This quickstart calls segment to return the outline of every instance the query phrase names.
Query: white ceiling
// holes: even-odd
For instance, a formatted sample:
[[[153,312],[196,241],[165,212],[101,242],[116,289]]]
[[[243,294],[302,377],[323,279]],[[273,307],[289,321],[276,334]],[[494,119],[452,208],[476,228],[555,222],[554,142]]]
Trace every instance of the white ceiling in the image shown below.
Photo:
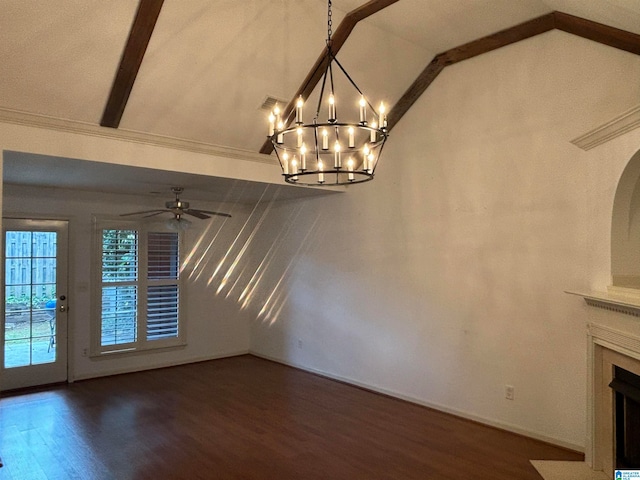
[[[119,127],[123,129],[180,138],[257,152],[265,140],[267,112],[258,109],[267,95],[290,100],[323,48],[326,36],[326,1],[318,0],[165,0]],[[138,4],[133,0],[0,0],[0,108],[95,124],[100,122]],[[640,34],[640,0],[401,0],[359,23],[337,57],[371,100],[395,103],[435,54],[556,10]],[[38,172],[42,159],[32,160],[29,168],[14,168],[15,157],[5,169],[5,181],[15,183],[62,185],[65,177],[74,187],[113,191],[158,191],[168,184],[203,185],[200,178],[138,171],[133,175],[105,175],[97,165],[88,164],[81,175],[65,172],[75,160],[59,160],[58,175],[45,176]],[[347,12],[363,4],[364,0],[334,0],[333,30]],[[209,190],[219,192],[235,182],[218,180]],[[291,195],[302,195],[303,189],[295,188]]]

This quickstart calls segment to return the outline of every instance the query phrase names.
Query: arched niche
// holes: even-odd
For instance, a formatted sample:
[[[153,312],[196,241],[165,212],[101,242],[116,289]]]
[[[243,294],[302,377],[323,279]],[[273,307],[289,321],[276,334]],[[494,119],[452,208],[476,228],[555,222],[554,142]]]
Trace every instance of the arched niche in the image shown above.
[[[631,159],[625,169],[618,184],[614,200],[612,219],[611,246],[611,270],[613,287],[635,289],[640,293],[640,150]]]

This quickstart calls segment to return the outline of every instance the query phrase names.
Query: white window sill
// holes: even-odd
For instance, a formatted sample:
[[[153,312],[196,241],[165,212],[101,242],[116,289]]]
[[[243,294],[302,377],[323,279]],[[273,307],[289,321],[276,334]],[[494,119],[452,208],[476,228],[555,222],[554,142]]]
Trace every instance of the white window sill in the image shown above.
[[[110,358],[152,354],[164,352],[172,350],[182,349],[186,347],[186,342],[181,342],[168,345],[147,347],[126,348],[121,350],[117,350],[102,352],[93,352],[88,356],[92,360],[102,360]]]

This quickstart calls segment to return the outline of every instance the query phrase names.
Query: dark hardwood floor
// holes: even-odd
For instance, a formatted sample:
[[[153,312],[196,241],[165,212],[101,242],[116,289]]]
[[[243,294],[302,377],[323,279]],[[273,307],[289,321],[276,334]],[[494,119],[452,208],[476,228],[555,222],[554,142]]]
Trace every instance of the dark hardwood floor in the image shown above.
[[[0,398],[0,454],[5,465],[0,470],[0,479],[119,479],[425,479],[540,480],[529,459],[583,460],[580,454],[310,374],[251,356],[226,359],[86,381]]]

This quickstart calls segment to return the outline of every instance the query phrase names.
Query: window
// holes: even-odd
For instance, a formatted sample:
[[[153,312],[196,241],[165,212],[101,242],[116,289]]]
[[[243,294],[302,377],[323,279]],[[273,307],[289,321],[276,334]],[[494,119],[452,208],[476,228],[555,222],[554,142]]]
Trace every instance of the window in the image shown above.
[[[180,316],[180,236],[178,232],[166,230],[162,224],[147,224],[123,222],[99,221],[96,230],[96,245],[99,269],[97,283],[100,287],[96,293],[96,302],[99,306],[92,350],[96,354],[132,351],[183,345],[183,327]]]

